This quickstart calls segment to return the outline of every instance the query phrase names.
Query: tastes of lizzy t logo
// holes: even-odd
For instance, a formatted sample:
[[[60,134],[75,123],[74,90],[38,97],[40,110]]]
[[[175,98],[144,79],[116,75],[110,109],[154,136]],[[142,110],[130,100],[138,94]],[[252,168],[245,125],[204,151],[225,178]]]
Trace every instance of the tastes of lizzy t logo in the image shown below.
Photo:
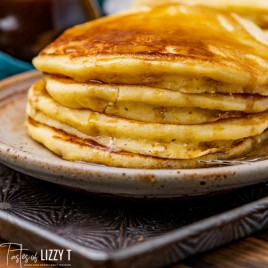
[[[9,264],[15,263],[20,265],[20,268],[25,267],[71,267],[70,260],[71,262],[71,249],[40,249],[40,256],[38,253],[32,254],[30,253],[29,249],[24,248],[22,244],[14,243],[2,243],[0,246],[6,248],[7,250],[6,266],[9,266]],[[68,263],[63,263],[63,261],[66,262]]]

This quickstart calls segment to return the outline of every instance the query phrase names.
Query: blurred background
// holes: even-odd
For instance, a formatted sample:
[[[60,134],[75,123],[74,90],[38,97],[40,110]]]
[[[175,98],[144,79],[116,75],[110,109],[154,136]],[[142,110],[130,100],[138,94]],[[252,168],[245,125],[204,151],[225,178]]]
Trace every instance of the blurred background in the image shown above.
[[[52,41],[66,29],[74,25],[95,19],[99,17],[121,11],[132,5],[133,0],[0,0],[0,79],[18,73],[29,70],[33,68],[31,64],[32,58],[40,52],[40,50]]]
[[[129,7],[133,5],[134,1],[135,0],[98,0],[99,4],[103,12],[103,14],[110,14],[118,12],[128,8]]]

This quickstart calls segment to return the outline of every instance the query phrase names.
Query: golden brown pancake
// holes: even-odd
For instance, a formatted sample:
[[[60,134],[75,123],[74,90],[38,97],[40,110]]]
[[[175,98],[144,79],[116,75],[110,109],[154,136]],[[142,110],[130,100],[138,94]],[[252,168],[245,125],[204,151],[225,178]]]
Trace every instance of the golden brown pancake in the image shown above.
[[[130,137],[112,137],[104,134],[102,135],[94,135],[90,133],[92,135],[88,135],[82,132],[70,125],[54,119],[39,111],[36,111],[29,103],[27,107],[27,115],[37,122],[44,124],[49,127],[55,128],[64,131],[68,136],[68,134],[84,139],[93,141],[105,147],[109,150],[115,152],[122,151],[151,156],[163,158],[174,159],[190,159],[205,155],[209,153],[212,153],[221,151],[225,151],[227,147],[230,147],[230,142],[225,142],[221,141],[219,142],[199,143],[171,142],[166,142],[154,141],[146,139],[133,139]]]
[[[149,105],[137,102],[118,102],[114,105],[109,106],[105,109],[104,113],[108,115],[117,116],[122,118],[145,122],[150,123],[169,124],[178,125],[188,125],[201,124],[206,123],[215,122],[222,119],[241,117],[244,113],[233,111],[230,112],[226,111],[213,110],[196,108],[188,108],[166,107],[154,105]]]
[[[33,139],[43,144],[53,152],[65,159],[71,161],[76,161],[91,162],[111,166],[129,168],[158,169],[174,169],[206,167],[206,164],[201,161],[202,160],[229,159],[237,157],[248,152],[262,142],[267,139],[268,133],[267,131],[258,136],[245,139],[235,142],[223,152],[210,154],[193,159],[170,159],[155,157],[120,151],[115,152],[91,140],[82,139],[57,129],[38,122],[30,118],[28,118],[25,125],[28,133],[30,134]]]
[[[200,142],[207,142],[236,140],[258,135],[262,133],[268,126],[268,112],[259,113],[246,116],[239,118],[218,120],[220,121],[213,123],[190,125],[179,125],[165,124],[149,123],[109,116],[101,113],[95,112],[85,109],[73,109],[62,106],[55,102],[44,90],[43,83],[37,83],[29,90],[28,103],[28,115],[35,119],[40,120],[39,112],[49,118],[41,121],[43,124],[47,121],[52,120],[69,126],[88,136],[97,138],[108,137],[141,141],[146,141],[151,144],[159,143],[165,147],[169,143],[173,146],[177,146],[185,145],[188,150],[187,144],[194,144],[197,149]],[[211,149],[215,149],[213,146]]]
[[[156,107],[173,108],[171,107],[184,108],[198,108],[221,111],[236,111],[248,113],[253,113],[262,112],[268,110],[268,97],[264,96],[248,94],[226,94],[192,93],[190,94],[145,86],[127,85],[95,83],[79,83],[66,78],[48,75],[44,75],[45,84],[45,88],[52,98],[62,105],[71,108],[86,108],[100,112],[105,112],[107,106],[113,106],[122,103],[137,103],[152,106],[152,109]],[[268,89],[266,93],[268,94]]]
[[[257,25],[235,14],[206,7],[173,4],[153,7],[146,7],[111,16],[71,28],[47,47],[32,62],[43,74],[42,80],[32,85],[28,95],[26,129],[31,137],[67,160],[91,162],[113,166],[135,168],[194,168],[203,166],[200,160],[231,159],[244,155],[268,138],[268,37]]]
[[[268,109],[268,98],[263,96],[241,95],[237,96],[233,95],[213,94],[187,94],[166,90],[141,86],[127,86],[87,83],[78,83],[66,78],[53,77],[45,75],[45,82],[44,86],[49,95],[57,102],[63,106],[71,108],[81,108],[129,119],[147,122],[178,124],[198,124],[210,122],[214,122],[221,119],[241,116],[245,112],[260,112]]]
[[[106,83],[144,85],[190,93],[210,92],[267,94],[268,72],[268,42],[267,37],[260,28],[251,22],[244,19],[233,13],[221,12],[204,7],[200,7],[180,5],[166,5],[154,7],[147,7],[140,10],[115,15],[77,26],[68,30],[54,42],[44,49],[33,61],[36,68],[43,72],[66,75],[79,82],[87,82],[91,80],[96,80]]]

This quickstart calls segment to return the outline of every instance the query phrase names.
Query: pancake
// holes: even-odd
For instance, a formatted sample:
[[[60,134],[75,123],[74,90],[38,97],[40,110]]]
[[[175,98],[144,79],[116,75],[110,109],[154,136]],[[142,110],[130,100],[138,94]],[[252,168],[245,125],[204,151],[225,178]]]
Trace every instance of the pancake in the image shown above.
[[[109,150],[109,148],[102,146],[91,140],[82,139],[57,129],[38,122],[30,118],[28,118],[25,124],[27,131],[33,139],[43,144],[53,152],[65,159],[71,161],[76,161],[91,162],[111,166],[129,168],[158,169],[175,169],[190,168],[207,167],[201,160],[210,160],[221,159],[223,160],[237,157],[248,152],[262,142],[267,139],[268,135],[267,131],[258,136],[244,139],[231,147],[226,149],[224,153],[213,153],[193,159],[188,159],[184,160],[180,159],[169,159],[147,156],[140,154],[135,154],[127,152],[117,152]]]
[[[46,47],[33,61],[36,68],[43,72],[65,75],[78,82],[99,81],[105,83],[136,85],[143,85],[166,89],[191,93],[207,92],[212,93],[230,93],[267,94],[268,72],[268,40],[263,31],[250,21],[244,19],[233,13],[222,12],[204,7],[200,7],[180,5],[165,5],[154,7],[149,7],[118,14],[74,27],[68,30],[56,40]]]
[[[143,103],[135,102],[118,102],[114,105],[111,105],[106,108],[104,112],[105,114],[110,115],[117,116],[122,118],[145,122],[152,123],[166,124],[183,125],[190,125],[208,123],[217,121],[223,119],[239,117],[243,116],[243,113],[239,112],[231,111],[232,112],[205,109],[195,108],[188,108],[166,107],[155,105],[147,105]]]
[[[216,8],[216,9],[236,12],[236,13],[253,21],[261,27],[268,28],[268,4],[267,0],[238,0],[234,1],[230,0],[185,0],[156,0],[158,1],[152,0],[135,0],[134,2],[136,6],[149,5],[158,5],[170,3],[178,3],[190,5],[205,5]]]
[[[221,151],[226,150],[226,146],[230,147],[230,142],[216,142],[208,144],[206,143],[183,143],[174,141],[168,143],[149,140],[143,139],[132,139],[128,137],[113,137],[105,135],[91,136],[81,132],[75,128],[69,125],[56,120],[52,119],[43,113],[39,111],[34,110],[29,104],[27,107],[27,115],[37,122],[38,122],[65,132],[65,133],[78,137],[82,139],[89,140],[93,141],[105,147],[109,150],[115,152],[122,151],[151,156],[163,158],[178,159],[190,159],[205,155],[209,153]]]
[[[159,142],[167,143],[175,141],[180,142],[190,142],[194,143],[215,141],[220,140],[234,140],[241,139],[252,136],[258,135],[265,131],[268,126],[268,111],[262,113],[252,114],[239,118],[224,119],[214,123],[191,125],[179,125],[165,124],[149,123],[109,116],[102,113],[94,112],[87,109],[73,109],[62,106],[57,103],[45,92],[44,88],[38,83],[29,90],[28,101],[32,108],[43,113],[50,118],[70,126],[89,136],[106,136],[120,138],[126,138],[130,137],[134,140],[139,139],[144,139]]]
[[[255,98],[251,96],[240,96],[239,103],[237,100],[238,96],[223,95],[193,94],[190,95],[153,88],[129,86],[89,84],[76,83],[70,80],[61,78],[48,80],[46,75],[46,83],[40,86],[45,87],[49,95],[57,102],[63,106],[71,108],[86,108],[94,111],[129,119],[147,122],[174,124],[198,124],[212,122],[225,118],[238,117],[244,114],[239,110],[249,112],[259,112],[268,109],[268,98],[257,96]],[[203,106],[205,109],[198,108]]]
[[[173,107],[182,108],[198,108],[222,111],[238,111],[248,113],[253,113],[262,112],[268,110],[268,97],[264,96],[247,94],[236,94],[233,92],[226,94],[218,94],[194,93],[190,94],[178,92],[145,86],[126,85],[95,83],[79,83],[66,78],[48,75],[44,75],[45,82],[44,86],[52,98],[62,105],[71,108],[88,108],[94,111],[101,112],[105,112],[106,106],[113,106],[119,103],[137,103],[149,106],[151,105],[153,110],[155,106],[169,108]],[[264,94],[268,94],[268,91]]]
[[[231,159],[245,155],[268,138],[268,37],[258,26],[234,13],[201,6],[193,6],[178,4],[172,4],[136,9],[73,27],[66,31],[57,39],[41,51],[32,61],[36,68],[43,73],[42,78],[29,89],[26,112],[27,116],[25,124],[27,133],[35,140],[66,160],[90,162],[112,166],[134,168],[193,168],[206,166],[201,160]]]

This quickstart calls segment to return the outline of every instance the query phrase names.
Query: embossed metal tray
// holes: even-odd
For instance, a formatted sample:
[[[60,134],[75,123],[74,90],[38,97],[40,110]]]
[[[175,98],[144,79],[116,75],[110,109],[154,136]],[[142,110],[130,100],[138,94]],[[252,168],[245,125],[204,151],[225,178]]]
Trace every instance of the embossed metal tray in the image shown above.
[[[250,186],[217,195],[191,199],[155,200],[140,200],[118,199],[107,197],[101,197],[92,195],[30,177],[0,164],[0,237],[8,241],[21,244],[34,252],[39,252],[43,249],[72,249],[70,261],[63,260],[64,264],[69,264],[73,267],[85,268],[92,267],[160,267],[177,262],[189,256],[206,251],[243,237],[255,231],[268,227],[268,184],[262,183],[254,186]]]

